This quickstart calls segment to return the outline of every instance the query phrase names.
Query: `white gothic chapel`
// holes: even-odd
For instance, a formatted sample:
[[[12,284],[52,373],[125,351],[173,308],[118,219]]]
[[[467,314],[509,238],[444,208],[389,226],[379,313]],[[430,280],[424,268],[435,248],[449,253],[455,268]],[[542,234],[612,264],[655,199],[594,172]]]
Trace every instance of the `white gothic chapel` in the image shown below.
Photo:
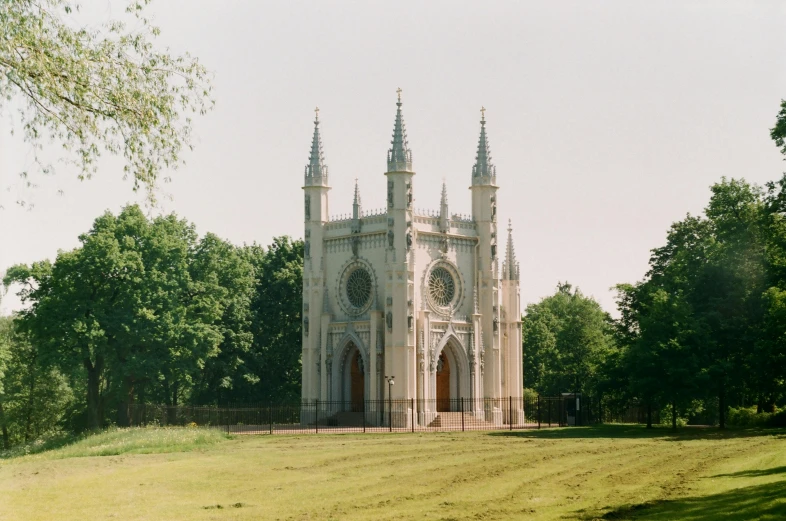
[[[439,211],[414,210],[415,177],[402,114],[400,89],[391,147],[387,155],[387,208],[381,212],[363,212],[356,182],[351,218],[331,220],[328,213],[329,181],[316,117],[309,162],[305,170],[305,236],[303,285],[302,398],[305,403],[341,402],[355,410],[366,402],[390,399],[413,405],[392,422],[406,427],[413,421],[426,426],[442,411],[457,410],[457,398],[470,399],[477,418],[499,424],[522,413],[508,408],[508,397],[521,398],[523,383],[519,267],[515,257],[509,225],[505,257],[500,270],[498,241],[496,169],[492,166],[483,113],[476,159],[471,176],[472,216],[450,215],[444,183]],[[388,385],[386,377],[395,377],[394,385]]]

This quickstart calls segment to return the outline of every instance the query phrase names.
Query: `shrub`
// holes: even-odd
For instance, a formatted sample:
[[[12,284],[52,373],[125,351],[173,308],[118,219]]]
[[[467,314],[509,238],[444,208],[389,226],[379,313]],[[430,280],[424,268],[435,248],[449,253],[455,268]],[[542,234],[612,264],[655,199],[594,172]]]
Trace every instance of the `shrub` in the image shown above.
[[[783,420],[786,421],[786,417],[782,413],[757,413],[756,406],[748,407],[729,408],[727,416],[727,424],[739,427],[763,427],[771,425],[775,416],[783,416]]]
[[[786,408],[777,412],[771,414],[771,417],[769,422],[769,426],[774,427],[786,427]]]

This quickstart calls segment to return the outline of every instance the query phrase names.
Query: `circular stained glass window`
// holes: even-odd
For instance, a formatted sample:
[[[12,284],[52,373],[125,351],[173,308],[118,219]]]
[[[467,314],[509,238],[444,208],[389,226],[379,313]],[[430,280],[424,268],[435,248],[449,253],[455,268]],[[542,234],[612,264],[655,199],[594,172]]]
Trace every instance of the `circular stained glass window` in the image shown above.
[[[347,279],[346,288],[347,297],[351,305],[357,308],[363,308],[367,303],[371,295],[372,283],[370,274],[364,268],[357,268],[351,273]]]
[[[446,307],[450,305],[455,297],[456,289],[454,278],[446,268],[442,267],[437,267],[431,271],[429,278],[429,291],[432,301],[439,306]]]

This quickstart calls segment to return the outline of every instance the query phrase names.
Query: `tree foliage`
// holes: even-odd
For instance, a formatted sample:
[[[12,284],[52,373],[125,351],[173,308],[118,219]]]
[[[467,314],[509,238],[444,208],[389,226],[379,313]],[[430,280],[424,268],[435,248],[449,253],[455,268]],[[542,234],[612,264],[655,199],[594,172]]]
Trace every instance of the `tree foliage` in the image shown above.
[[[12,100],[19,100],[19,122],[24,138],[34,147],[38,167],[46,173],[52,166],[39,157],[43,141],[49,139],[60,143],[67,153],[63,159],[77,167],[81,178],[89,177],[96,171],[97,161],[103,152],[124,156],[124,174],[134,180],[134,189],[145,188],[150,201],[155,199],[154,190],[163,170],[179,166],[183,147],[191,147],[192,114],[203,114],[212,107],[211,88],[207,70],[190,55],[174,56],[156,49],[153,42],[160,32],[143,13],[150,0],[130,0],[126,5],[126,20],[113,20],[95,29],[85,27],[78,4],[67,0],[3,0],[0,4],[0,25],[3,35],[0,39],[0,108]]]
[[[614,349],[611,319],[594,299],[587,297],[567,283],[560,283],[555,294],[527,307],[522,326],[524,350],[524,377],[525,385],[547,395],[553,395],[563,392],[573,392],[594,393],[599,383],[601,364]]]
[[[24,365],[25,370],[52,381],[51,369],[68,380],[69,388],[84,394],[74,402],[84,405],[84,424],[93,430],[113,420],[122,425],[129,424],[131,405],[136,402],[178,404],[246,403],[298,399],[300,381],[300,337],[303,243],[282,236],[266,249],[256,245],[237,247],[209,233],[200,238],[191,224],[173,214],[150,219],[136,206],[128,206],[117,215],[108,212],[96,219],[91,229],[80,237],[80,247],[59,254],[55,260],[11,267],[4,277],[5,286],[16,285],[20,298],[29,306],[17,315],[15,328],[26,341],[14,350],[17,356],[28,348],[36,362]],[[8,349],[0,342],[0,360],[6,360]]]
[[[649,270],[644,280],[635,285],[620,285],[618,304],[621,314],[617,329],[625,356],[621,360],[625,382],[618,386],[645,403],[671,407],[672,424],[676,426],[676,416],[686,412],[696,400],[717,404],[716,421],[725,426],[725,411],[731,405],[758,404],[759,410],[771,410],[783,396],[784,386],[783,341],[786,328],[782,293],[786,285],[786,249],[786,225],[782,206],[785,179],[769,185],[766,191],[743,180],[725,179],[711,187],[712,194],[703,216],[689,216],[671,226],[665,245],[652,251]]]
[[[0,355],[3,359],[4,370],[0,372],[0,432],[3,448],[7,449],[15,443],[29,442],[61,428],[74,399],[68,377],[56,367],[45,364],[36,347],[22,334],[17,331],[14,321],[11,317],[0,317]]]
[[[780,110],[776,117],[776,125],[771,129],[770,134],[776,145],[776,146],[780,147],[782,153],[786,156],[786,100],[782,100],[780,107]]]

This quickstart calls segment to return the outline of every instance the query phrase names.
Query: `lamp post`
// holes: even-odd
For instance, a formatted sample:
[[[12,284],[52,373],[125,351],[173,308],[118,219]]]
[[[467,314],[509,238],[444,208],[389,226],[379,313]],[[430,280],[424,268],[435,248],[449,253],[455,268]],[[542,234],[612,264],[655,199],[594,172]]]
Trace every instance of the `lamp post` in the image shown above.
[[[385,376],[387,381],[389,390],[388,393],[388,397],[389,419],[389,429],[392,433],[392,387],[394,384],[394,376]]]

